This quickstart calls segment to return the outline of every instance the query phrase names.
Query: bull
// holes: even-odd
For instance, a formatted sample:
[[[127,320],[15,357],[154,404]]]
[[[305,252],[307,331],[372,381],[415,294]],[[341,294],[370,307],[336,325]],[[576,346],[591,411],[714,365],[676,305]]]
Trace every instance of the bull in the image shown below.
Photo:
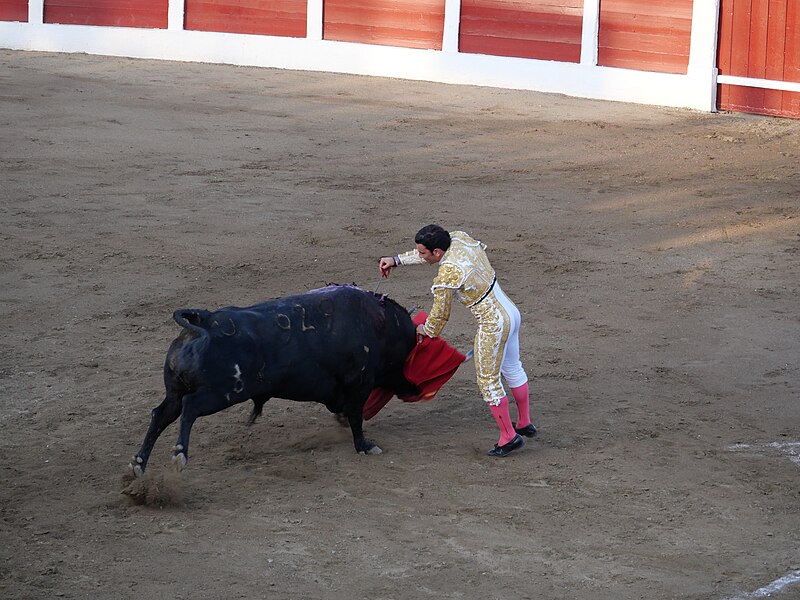
[[[398,394],[413,394],[417,389],[403,375],[403,363],[416,344],[415,329],[408,311],[391,299],[348,285],[329,285],[323,288],[246,307],[227,307],[215,311],[184,309],[175,311],[173,318],[184,329],[169,347],[164,366],[165,399],[151,412],[151,421],[142,445],[129,466],[138,477],[143,475],[155,442],[163,431],[180,417],[180,429],[172,460],[180,472],[188,462],[190,432],[194,421],[250,399],[254,403],[247,425],[252,425],[261,414],[264,404],[272,397],[321,403],[350,425],[356,452],[366,454],[379,454],[382,450],[363,435],[363,407],[372,390],[377,387],[396,390]]]

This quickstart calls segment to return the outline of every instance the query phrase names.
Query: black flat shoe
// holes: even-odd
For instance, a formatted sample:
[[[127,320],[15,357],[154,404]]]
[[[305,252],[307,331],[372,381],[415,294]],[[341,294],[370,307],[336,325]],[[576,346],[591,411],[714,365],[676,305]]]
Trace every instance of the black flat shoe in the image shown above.
[[[525,442],[524,438],[521,435],[517,434],[511,441],[501,446],[495,445],[493,449],[488,452],[488,456],[499,457],[505,457],[513,451],[524,446]]]
[[[527,425],[527,426],[520,428],[515,427],[516,433],[525,437],[532,438],[536,436],[538,432],[537,428],[532,424]]]

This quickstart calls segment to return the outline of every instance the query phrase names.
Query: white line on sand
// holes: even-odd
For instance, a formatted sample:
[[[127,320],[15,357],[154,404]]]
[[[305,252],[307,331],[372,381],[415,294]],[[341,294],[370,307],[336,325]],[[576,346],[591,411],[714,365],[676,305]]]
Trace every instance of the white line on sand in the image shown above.
[[[772,449],[780,451],[788,455],[789,459],[796,464],[800,466],[800,442],[793,441],[791,442],[774,442],[766,444],[747,444],[739,443],[728,446],[728,450],[733,452],[740,451],[767,449]]]
[[[787,587],[795,584],[800,583],[800,568],[777,580],[766,586],[752,592],[737,596],[728,598],[727,600],[748,600],[758,598],[772,597],[772,595],[781,591]]]

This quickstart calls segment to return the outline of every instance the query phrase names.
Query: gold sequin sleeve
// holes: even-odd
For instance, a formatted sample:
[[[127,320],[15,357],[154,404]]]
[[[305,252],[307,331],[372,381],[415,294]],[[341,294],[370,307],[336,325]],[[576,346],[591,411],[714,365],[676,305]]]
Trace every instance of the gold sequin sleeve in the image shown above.
[[[453,292],[461,286],[465,277],[464,272],[457,266],[453,264],[441,264],[436,277],[433,282],[432,291],[434,298],[432,307],[424,327],[425,333],[430,337],[438,337],[450,317]]]
[[[452,301],[453,289],[445,287],[439,287],[434,289],[434,294],[433,304],[430,312],[424,325],[425,334],[429,337],[438,337],[449,319]]]
[[[398,266],[401,265],[409,265],[422,264],[426,261],[420,257],[417,249],[413,249],[413,250],[400,254],[396,256],[398,262]]]

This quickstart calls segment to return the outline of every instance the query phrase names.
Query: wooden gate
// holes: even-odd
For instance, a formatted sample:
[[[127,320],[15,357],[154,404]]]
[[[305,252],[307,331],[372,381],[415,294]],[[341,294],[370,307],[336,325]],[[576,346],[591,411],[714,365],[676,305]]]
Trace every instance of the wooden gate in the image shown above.
[[[718,105],[719,109],[759,114],[800,118],[800,0],[722,0],[720,14],[718,64]]]

